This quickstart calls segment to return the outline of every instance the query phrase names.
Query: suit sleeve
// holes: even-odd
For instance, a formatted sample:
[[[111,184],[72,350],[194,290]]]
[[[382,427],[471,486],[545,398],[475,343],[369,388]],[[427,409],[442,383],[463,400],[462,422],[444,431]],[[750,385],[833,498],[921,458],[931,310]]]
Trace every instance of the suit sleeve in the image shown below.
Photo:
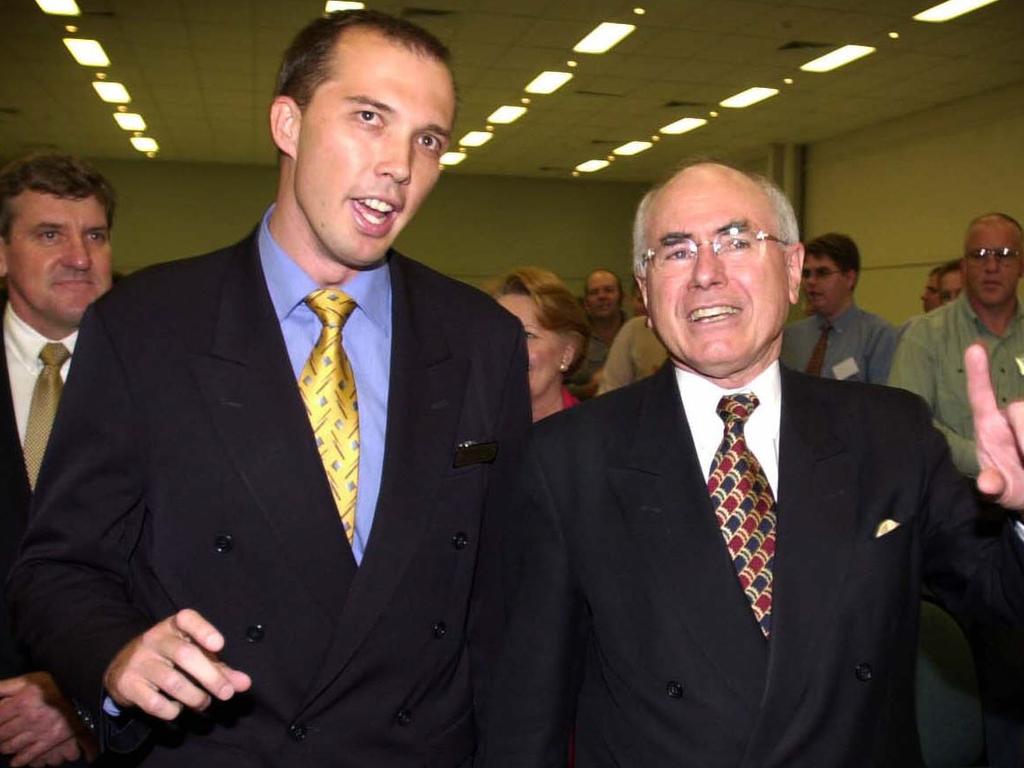
[[[508,630],[496,673],[490,715],[478,764],[488,768],[552,768],[566,765],[569,735],[575,718],[575,705],[581,682],[587,627],[584,599],[572,573],[564,534],[558,519],[558,512],[536,453],[528,451],[516,499],[517,533],[506,554],[506,575],[510,586],[508,604]]]
[[[124,645],[154,622],[131,605],[130,558],[142,529],[142,465],[146,450],[137,437],[134,424],[136,407],[126,373],[96,308],[86,314],[78,339],[72,367],[42,467],[28,531],[6,586],[17,638],[28,647],[35,665],[52,673],[63,691],[76,702],[85,721],[102,722],[102,677],[111,659]]]

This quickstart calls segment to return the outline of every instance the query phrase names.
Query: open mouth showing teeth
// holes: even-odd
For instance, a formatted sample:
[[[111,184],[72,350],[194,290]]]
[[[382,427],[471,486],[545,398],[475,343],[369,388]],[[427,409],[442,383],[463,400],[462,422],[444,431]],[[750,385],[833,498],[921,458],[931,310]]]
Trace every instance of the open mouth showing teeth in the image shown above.
[[[395,207],[388,202],[375,198],[363,198],[355,201],[360,207],[360,213],[369,221],[375,224],[381,224],[395,211]]]
[[[715,306],[713,307],[707,307],[695,310],[690,313],[689,318],[691,322],[711,321],[721,319],[739,313],[739,309],[728,306]]]

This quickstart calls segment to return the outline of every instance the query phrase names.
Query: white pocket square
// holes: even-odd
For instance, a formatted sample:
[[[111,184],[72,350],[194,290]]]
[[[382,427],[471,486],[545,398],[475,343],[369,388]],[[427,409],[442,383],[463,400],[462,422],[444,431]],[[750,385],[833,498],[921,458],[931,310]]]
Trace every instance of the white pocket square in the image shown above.
[[[879,538],[897,529],[902,524],[892,519],[887,519],[880,522],[875,531],[875,538]]]

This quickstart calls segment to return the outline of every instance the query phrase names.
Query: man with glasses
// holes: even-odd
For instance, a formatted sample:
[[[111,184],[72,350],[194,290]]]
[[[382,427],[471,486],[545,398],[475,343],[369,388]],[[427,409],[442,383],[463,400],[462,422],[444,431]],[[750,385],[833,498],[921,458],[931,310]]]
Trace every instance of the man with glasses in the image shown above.
[[[787,366],[814,375],[837,379],[885,383],[897,341],[896,329],[878,316],[860,309],[854,301],[854,290],[859,276],[860,256],[856,243],[847,234],[829,233],[805,243],[805,260],[802,272],[802,288],[814,314],[786,328],[783,339],[782,360]]]
[[[1017,298],[1017,289],[1022,273],[1022,237],[1020,223],[1005,213],[988,213],[973,220],[967,230],[962,261],[963,293],[950,303],[927,314],[906,331],[895,354],[889,383],[919,394],[930,405],[935,424],[947,438],[956,466],[967,476],[976,477],[979,469],[973,437],[974,427],[967,395],[963,362],[964,350],[979,338],[988,349],[996,395],[1001,406],[1024,396],[1024,313]]]
[[[644,196],[634,229],[634,266],[653,324],[673,362],[653,376],[536,424],[520,484],[515,541],[510,542],[508,624],[494,683],[480,762],[486,768],[535,768],[565,764],[570,730],[575,732],[577,764],[592,767],[686,765],[773,768],[922,764],[912,703],[921,581],[950,605],[985,610],[1010,620],[1024,620],[1024,542],[1015,534],[980,542],[973,534],[974,504],[921,400],[897,389],[831,381],[782,368],[778,363],[787,311],[797,301],[804,258],[792,209],[782,192],[767,180],[718,164],[689,166]],[[1002,466],[1021,467],[1012,431],[986,390],[984,354],[976,350],[971,380],[985,409],[983,443]]]

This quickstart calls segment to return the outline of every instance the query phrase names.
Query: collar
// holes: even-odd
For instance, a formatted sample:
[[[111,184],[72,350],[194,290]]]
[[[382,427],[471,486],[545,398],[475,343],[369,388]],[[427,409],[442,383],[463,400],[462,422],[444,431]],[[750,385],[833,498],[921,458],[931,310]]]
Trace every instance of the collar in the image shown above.
[[[823,331],[827,323],[830,324],[834,332],[841,334],[850,328],[856,321],[862,313],[862,312],[853,301],[848,307],[833,320],[829,322],[823,316],[818,316],[818,327]]]
[[[960,312],[962,316],[980,335],[995,336],[981,320],[968,299],[966,291],[962,291],[960,295],[951,303],[949,311],[955,311]],[[1024,310],[1019,299],[1017,299],[1013,318],[1010,325],[1013,326],[1019,326],[1024,316]]]
[[[777,360],[745,386],[732,389],[724,389],[698,374],[678,368],[675,369],[677,383],[687,416],[699,414],[711,414],[718,421],[717,408],[721,396],[743,392],[756,394],[760,405],[749,418],[778,425],[781,413],[781,382],[779,362]]]
[[[261,264],[278,321],[282,321],[301,305],[308,294],[321,287],[276,243],[269,229],[269,218],[275,206],[271,205],[262,219],[259,231],[258,244]],[[364,313],[374,325],[386,330],[390,319],[390,308],[391,280],[386,258],[379,266],[358,272],[344,285],[344,292],[356,302],[358,309]]]
[[[4,338],[9,361],[13,361],[33,373],[38,373],[43,367],[39,355],[44,345],[52,341],[38,332],[15,313],[11,304],[8,302],[3,316]],[[58,340],[73,354],[78,333],[77,329],[66,337]]]

